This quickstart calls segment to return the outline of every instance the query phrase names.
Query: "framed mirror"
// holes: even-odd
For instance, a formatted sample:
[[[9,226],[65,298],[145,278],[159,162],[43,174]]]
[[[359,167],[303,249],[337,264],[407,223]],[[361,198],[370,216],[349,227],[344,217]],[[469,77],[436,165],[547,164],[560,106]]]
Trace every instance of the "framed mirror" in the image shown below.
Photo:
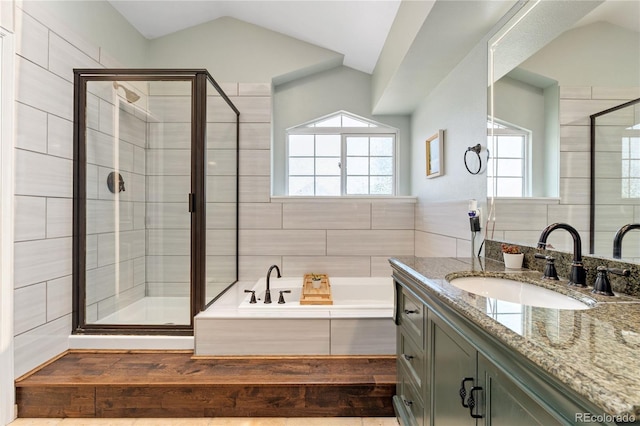
[[[495,238],[531,245],[535,244],[543,227],[554,222],[565,222],[575,227],[582,237],[583,251],[611,257],[612,241],[601,251],[589,247],[590,235],[590,115],[640,97],[640,2],[611,1],[538,1],[518,2],[512,17],[489,44],[489,91],[488,148],[494,160],[487,172],[489,205],[495,205]],[[519,131],[528,139],[506,156],[501,155],[501,146],[517,139],[501,137],[501,133],[515,133]],[[572,251],[572,241],[568,233],[558,233],[550,237],[550,242],[557,250]],[[522,178],[522,185],[511,184],[509,191],[500,186],[500,180]],[[635,236],[629,235],[629,244],[636,244],[640,249],[640,231]],[[606,210],[617,212],[621,205],[613,203]],[[610,226],[623,226],[612,221]],[[521,188],[518,194],[512,188]]]

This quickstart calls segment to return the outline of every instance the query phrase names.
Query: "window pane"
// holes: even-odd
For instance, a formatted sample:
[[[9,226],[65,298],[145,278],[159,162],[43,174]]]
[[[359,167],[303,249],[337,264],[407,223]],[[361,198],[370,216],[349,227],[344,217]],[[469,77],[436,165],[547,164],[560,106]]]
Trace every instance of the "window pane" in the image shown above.
[[[342,118],[342,126],[345,127],[369,127],[369,124],[360,120],[355,119],[345,115],[343,115]]]
[[[377,195],[388,195],[392,194],[392,176],[378,177],[372,176],[370,180],[370,194]]]
[[[316,177],[316,195],[323,196],[337,196],[341,195],[340,184],[340,176],[336,177]]]
[[[341,143],[341,135],[316,135],[316,156],[334,156],[338,157],[341,155],[341,151],[340,147]]]
[[[314,196],[314,177],[289,177],[289,195],[303,196],[307,195]]]
[[[338,165],[339,163],[339,157],[334,158],[316,158],[316,168],[315,175],[340,175],[340,169]]]
[[[522,160],[508,159],[498,159],[497,164],[497,172],[498,176],[503,176],[522,177]]]
[[[368,177],[359,177],[347,176],[347,186],[346,190],[347,194],[353,195],[364,194],[368,194]]]
[[[640,198],[640,180],[638,179],[632,179],[630,180],[629,189],[629,194],[630,198]]]
[[[366,156],[369,155],[369,151],[368,147],[369,137],[347,137],[347,155],[362,155]]]
[[[389,157],[370,157],[370,175],[392,175],[393,168],[392,159]]]
[[[629,152],[630,148],[629,143],[629,138],[625,137],[624,136],[621,140],[621,151],[622,159],[625,159],[629,158]]]
[[[347,175],[366,175],[369,173],[368,166],[368,157],[347,157]]]
[[[522,136],[498,136],[497,145],[497,155],[500,157],[512,157],[521,158],[523,155],[523,145],[524,141]]]
[[[314,135],[289,135],[289,156],[314,156]]]
[[[640,178],[640,160],[630,160],[629,162],[630,164],[630,168],[629,177],[636,178]]]
[[[341,127],[341,119],[340,115],[338,115],[326,119],[315,124],[315,127]]]
[[[630,157],[636,159],[640,159],[640,138],[632,137],[629,138],[629,143]]]
[[[314,158],[289,158],[289,175],[314,175]]]
[[[522,197],[522,178],[497,178],[497,197]]]
[[[370,140],[371,155],[378,156],[393,156],[393,138],[389,137],[372,137]]]

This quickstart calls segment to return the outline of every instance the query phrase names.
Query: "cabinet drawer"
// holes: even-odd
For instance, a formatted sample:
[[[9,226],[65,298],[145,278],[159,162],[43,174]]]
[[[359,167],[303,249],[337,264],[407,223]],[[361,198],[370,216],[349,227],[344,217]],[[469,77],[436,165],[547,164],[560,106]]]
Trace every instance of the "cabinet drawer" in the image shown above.
[[[400,324],[404,327],[406,334],[414,340],[419,346],[419,348],[424,348],[424,333],[425,329],[424,324],[426,308],[417,298],[404,289],[403,288],[400,303],[400,310],[399,314],[400,318]]]
[[[410,374],[403,368],[401,366],[398,370],[398,376],[400,392],[400,399],[402,402],[403,407],[414,426],[424,426],[424,407],[420,393],[413,385],[413,381]]]
[[[411,338],[408,338],[405,331],[400,327],[399,340],[399,346],[398,361],[410,375],[414,382],[416,389],[423,390],[423,386],[425,385],[426,372],[425,358],[426,354],[424,350],[417,347]]]

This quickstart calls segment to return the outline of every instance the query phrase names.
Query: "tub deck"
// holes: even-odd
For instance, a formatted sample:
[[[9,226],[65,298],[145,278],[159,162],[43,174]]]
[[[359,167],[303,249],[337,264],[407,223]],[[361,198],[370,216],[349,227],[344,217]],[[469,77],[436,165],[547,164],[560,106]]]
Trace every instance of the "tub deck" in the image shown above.
[[[83,352],[69,353],[16,381],[18,412],[19,417],[240,417],[378,417],[393,416],[392,397],[395,393],[396,370],[395,357],[237,357],[197,358],[190,352]]]

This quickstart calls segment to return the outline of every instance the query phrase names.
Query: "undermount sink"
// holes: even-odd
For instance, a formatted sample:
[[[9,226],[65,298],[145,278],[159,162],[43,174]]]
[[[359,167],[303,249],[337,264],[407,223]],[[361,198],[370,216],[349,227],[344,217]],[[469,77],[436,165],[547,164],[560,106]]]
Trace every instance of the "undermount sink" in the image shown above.
[[[491,277],[462,277],[451,280],[450,284],[462,290],[481,296],[524,305],[547,308],[574,310],[582,310],[591,308],[592,307],[576,299],[549,289],[526,283],[505,278]]]

